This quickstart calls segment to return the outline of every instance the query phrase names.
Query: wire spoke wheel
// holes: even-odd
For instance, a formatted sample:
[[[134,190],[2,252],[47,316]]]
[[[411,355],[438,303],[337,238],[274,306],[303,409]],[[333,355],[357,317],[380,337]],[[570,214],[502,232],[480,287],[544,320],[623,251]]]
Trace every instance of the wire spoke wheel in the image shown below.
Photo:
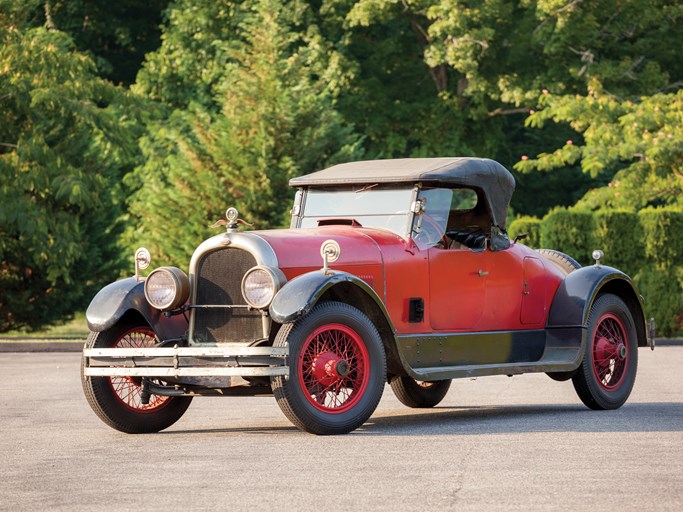
[[[127,407],[138,412],[152,412],[160,409],[170,402],[170,397],[151,395],[147,404],[142,404],[142,394],[141,379],[133,377],[117,377],[109,377],[112,389],[117,398]],[[144,348],[154,346],[157,342],[154,331],[150,328],[145,326],[140,326],[132,329],[127,332],[123,333],[113,346],[113,348]]]
[[[616,409],[626,401],[634,385],[637,367],[637,340],[633,318],[627,305],[617,296],[610,294],[605,294],[598,297],[591,307],[588,323],[588,332],[583,362],[572,379],[576,391],[583,403],[593,409]]]
[[[329,301],[318,304],[307,314],[292,324],[286,324],[281,327],[274,342],[275,347],[288,347],[290,355],[290,376],[272,377],[271,382],[273,392],[282,411],[297,427],[309,432],[322,435],[348,433],[363,424],[374,411],[382,395],[386,372],[384,349],[379,333],[367,316],[357,309],[345,303]]]
[[[88,403],[96,414],[104,423],[117,430],[128,433],[148,433],[160,431],[172,425],[185,413],[191,402],[191,397],[172,397],[151,395],[148,404],[142,404],[142,380],[138,377],[119,376],[109,377],[93,377],[84,375],[85,361],[83,359],[81,375],[83,389]],[[85,348],[140,348],[153,347],[157,342],[155,334],[150,326],[140,321],[123,321],[104,331],[91,333],[86,343]]]
[[[616,315],[609,313],[600,317],[593,339],[593,370],[600,385],[606,390],[613,390],[617,388],[624,377],[629,355],[629,351],[625,342],[626,338],[625,330],[621,321]]]
[[[367,387],[369,374],[367,368],[369,358],[367,349],[358,333],[346,326],[339,324],[328,324],[315,330],[305,341],[298,359],[298,371],[301,387],[307,391],[306,395],[312,405],[325,412],[339,413],[351,408],[359,401]]]

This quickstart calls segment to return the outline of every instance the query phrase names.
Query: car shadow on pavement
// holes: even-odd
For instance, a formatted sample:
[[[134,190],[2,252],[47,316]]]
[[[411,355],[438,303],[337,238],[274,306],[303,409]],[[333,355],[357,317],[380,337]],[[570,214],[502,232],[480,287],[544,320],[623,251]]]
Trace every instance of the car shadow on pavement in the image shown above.
[[[613,411],[592,411],[581,405],[534,405],[437,407],[430,409],[407,411],[404,415],[397,411],[373,416],[361,427],[349,435],[388,436],[442,435],[475,435],[554,432],[616,433],[621,432],[683,432],[683,403],[631,403]],[[166,430],[154,435],[240,434],[255,435],[280,435],[285,434],[308,435],[291,425],[273,426],[254,426],[248,426]]]
[[[405,414],[386,414],[373,417],[362,426],[362,434],[367,435],[392,436],[413,435],[420,433],[431,435],[468,435],[543,432],[683,432],[683,403],[668,403],[632,403],[612,411],[592,411],[581,405],[528,405],[469,407],[442,407]]]

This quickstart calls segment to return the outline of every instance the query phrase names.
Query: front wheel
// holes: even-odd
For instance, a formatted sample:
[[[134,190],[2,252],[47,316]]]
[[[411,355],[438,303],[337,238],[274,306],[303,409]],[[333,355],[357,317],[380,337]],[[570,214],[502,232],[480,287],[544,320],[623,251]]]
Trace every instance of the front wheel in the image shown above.
[[[427,382],[417,381],[407,376],[399,376],[391,381],[391,387],[398,400],[408,407],[415,408],[430,408],[435,406],[441,402],[446,395],[451,385],[451,380],[444,380]]]
[[[275,347],[289,347],[290,376],[278,376],[271,379],[273,393],[282,411],[294,425],[308,432],[321,435],[347,433],[361,426],[373,413],[381,398],[385,381],[386,367],[384,348],[379,333],[368,317],[356,308],[342,302],[323,302],[314,307],[309,313],[294,323],[283,325],[279,331],[274,342]]]
[[[151,395],[148,404],[142,404],[141,378],[132,377],[93,377],[84,375],[85,360],[81,366],[81,380],[86,399],[93,410],[102,421],[114,429],[127,433],[148,433],[157,432],[170,426],[180,419],[190,405],[192,397],[174,397]],[[150,347],[156,344],[155,332],[147,325],[140,322],[122,322],[103,332],[91,332],[84,348],[135,348]]]
[[[583,360],[572,380],[576,391],[583,403],[591,409],[602,410],[619,408],[627,399],[634,385],[637,367],[637,342],[634,321],[629,309],[619,297],[611,294],[598,296],[590,309],[586,347]]]

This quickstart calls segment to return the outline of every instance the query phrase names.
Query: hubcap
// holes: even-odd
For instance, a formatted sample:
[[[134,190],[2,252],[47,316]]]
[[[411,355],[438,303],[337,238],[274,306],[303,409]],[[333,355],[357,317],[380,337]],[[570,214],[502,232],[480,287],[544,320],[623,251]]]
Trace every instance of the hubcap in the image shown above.
[[[599,320],[593,336],[592,352],[593,370],[599,384],[604,390],[613,391],[620,386],[624,379],[629,356],[627,342],[626,331],[620,318],[612,313],[605,313]]]
[[[345,325],[339,324],[326,324],[315,330],[304,342],[298,360],[299,383],[307,401],[317,409],[332,414],[342,413],[354,407],[363,397],[369,381],[369,356],[363,340],[356,331]]]

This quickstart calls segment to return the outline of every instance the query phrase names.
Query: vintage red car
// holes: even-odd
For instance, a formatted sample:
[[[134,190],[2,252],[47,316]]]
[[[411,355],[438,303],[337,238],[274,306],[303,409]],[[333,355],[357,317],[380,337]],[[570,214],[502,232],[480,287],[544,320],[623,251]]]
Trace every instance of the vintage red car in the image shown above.
[[[228,209],[224,232],[199,244],[189,264],[189,277],[176,267],[158,267],[144,279],[138,272],[149,264],[149,253],[141,248],[136,254],[136,276],[109,284],[96,295],[86,312],[91,333],[83,352],[82,380],[86,398],[97,415],[109,426],[128,433],[152,432],[167,428],[183,415],[193,397],[273,394],[285,415],[299,428],[317,434],[344,434],[361,426],[376,409],[387,381],[400,401],[410,407],[432,407],[441,402],[454,378],[544,372],[557,381],[571,379],[580,399],[591,409],[615,409],[625,402],[635,382],[638,347],[655,346],[640,297],[628,275],[599,263],[600,251],[595,252],[596,265],[582,267],[570,257],[552,250],[533,250],[506,235],[506,215],[515,184],[512,175],[496,161],[473,158],[423,158],[356,162],[339,165],[290,181],[297,190],[288,230],[241,231],[237,210]]]

